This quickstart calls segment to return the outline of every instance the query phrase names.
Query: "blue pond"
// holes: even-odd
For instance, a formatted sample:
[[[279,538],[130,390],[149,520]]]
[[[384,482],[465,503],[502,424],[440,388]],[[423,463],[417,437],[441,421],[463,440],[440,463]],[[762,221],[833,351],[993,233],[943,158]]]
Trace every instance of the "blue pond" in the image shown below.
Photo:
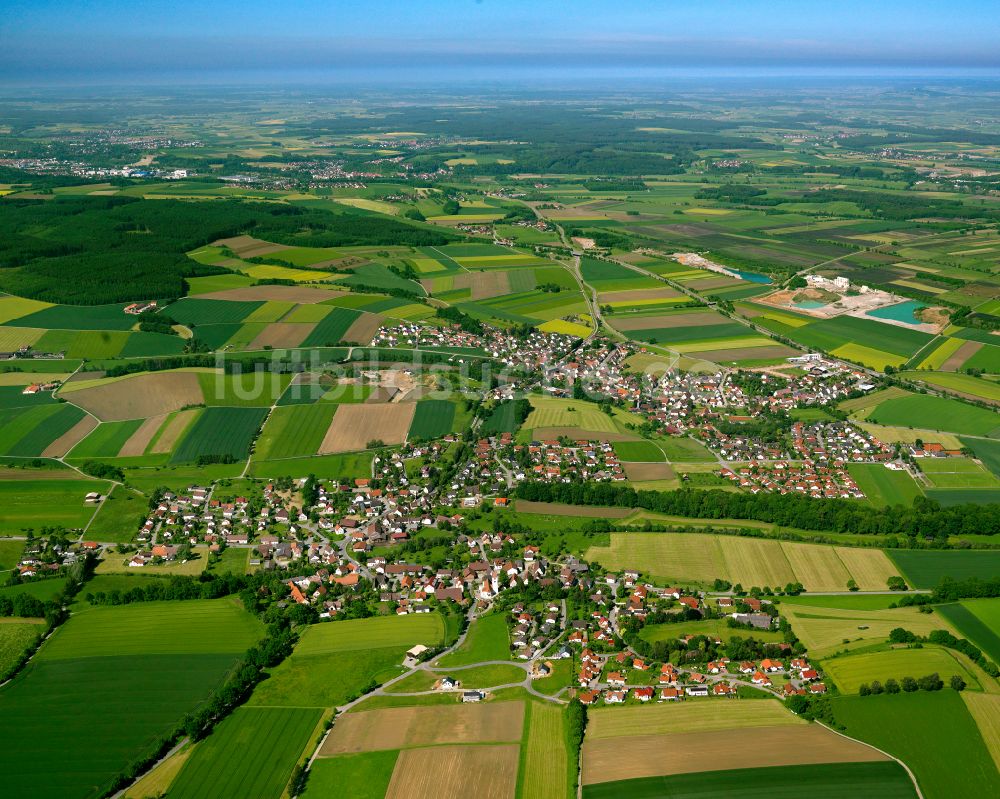
[[[734,269],[727,267],[728,268],[742,279],[751,282],[761,284],[769,284],[773,282],[768,276],[757,273]]]
[[[877,318],[886,319],[901,322],[908,324],[920,324],[921,322],[916,313],[926,307],[926,306],[916,301],[911,300],[867,312],[867,315]]]
[[[826,303],[812,300],[802,300],[804,301],[793,302],[794,306],[798,308],[807,310],[825,307]]]

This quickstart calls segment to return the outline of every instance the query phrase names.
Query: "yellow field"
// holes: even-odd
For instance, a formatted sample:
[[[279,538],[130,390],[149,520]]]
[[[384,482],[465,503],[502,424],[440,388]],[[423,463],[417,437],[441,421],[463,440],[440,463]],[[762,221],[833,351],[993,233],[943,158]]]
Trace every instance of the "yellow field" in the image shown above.
[[[584,430],[603,432],[618,432],[619,428],[615,424],[613,418],[602,412],[593,404],[580,401],[543,397],[531,397],[530,401],[534,409],[525,422],[524,427],[531,429],[545,427],[578,427]]]
[[[46,381],[62,381],[70,377],[69,373],[46,373],[42,374],[27,372],[0,372],[0,386],[23,386],[43,380]],[[0,328],[0,334],[2,334],[2,328]]]
[[[642,706],[632,705],[615,708],[601,706],[588,711],[587,741],[619,738],[632,736],[639,730],[646,734],[712,732],[730,729],[740,729],[762,726],[803,725],[807,722],[786,710],[778,700],[764,699],[751,702],[737,702],[723,701],[703,703],[696,702]]]
[[[568,759],[566,751],[562,708],[549,703],[535,702],[530,707],[528,739],[525,748],[520,797],[524,799],[564,799],[566,794]]]
[[[941,368],[947,360],[965,344],[966,340],[955,338],[947,338],[922,360],[917,368],[922,369],[930,369],[937,370]]]
[[[808,764],[860,762],[886,760],[887,756],[861,743],[850,740],[816,724],[801,727],[777,726],[754,728],[751,739],[743,729],[659,735],[636,735],[611,741],[588,741],[583,745],[583,785],[639,778],[700,772],[706,769],[706,754],[719,753],[718,762],[728,769],[753,768]]]
[[[685,213],[694,214],[713,215],[715,216],[728,215],[734,212],[728,209],[712,208],[692,208],[685,210]]]
[[[748,336],[734,339],[716,339],[699,342],[683,343],[670,345],[669,349],[682,353],[693,353],[731,349],[742,349],[752,347],[772,347],[779,346],[774,340],[759,336]]]
[[[23,346],[29,346],[37,342],[46,331],[44,329],[13,327],[4,326],[0,328],[0,351],[11,352],[16,350]]]
[[[935,431],[883,426],[865,422],[855,422],[859,427],[885,443],[914,443],[918,438],[925,442],[934,442],[939,443],[947,449],[959,450],[963,447],[962,442],[953,434]]]
[[[0,296],[0,324],[10,321],[47,308],[52,307],[52,303],[6,295]]]
[[[813,657],[822,658],[842,649],[854,649],[887,640],[891,629],[901,627],[920,635],[928,635],[931,631],[949,627],[938,614],[922,614],[917,607],[877,610],[851,610],[801,605],[787,602],[781,604],[781,611],[797,635]]]
[[[320,756],[443,744],[519,742],[523,733],[525,707],[523,702],[497,702],[488,704],[472,705],[465,704],[388,708],[348,714],[339,719],[321,748]]]
[[[288,313],[294,307],[295,303],[284,301],[271,300],[256,308],[245,320],[246,323],[269,323],[276,322]]]
[[[961,694],[981,733],[984,741],[996,765],[1000,769],[1000,695],[993,695],[966,691]]]
[[[391,215],[397,215],[400,207],[388,202],[359,198],[334,198],[334,202],[349,206]]]
[[[793,571],[799,580],[812,586],[814,591],[840,591],[845,589],[851,575],[839,556],[837,550],[831,547],[821,547],[805,544],[782,542],[782,549]]]
[[[575,336],[581,338],[588,336],[592,332],[589,327],[576,323],[558,319],[554,319],[544,323],[538,326],[539,330],[545,332],[549,332]]]
[[[337,276],[337,273],[313,270],[296,269],[278,265],[262,265],[253,266],[245,270],[244,273],[257,279],[283,279],[304,282],[326,280]]]
[[[911,393],[904,389],[896,387],[890,387],[853,399],[840,402],[838,407],[846,412],[863,417],[861,413],[855,413],[869,410],[888,400],[907,396]]]
[[[886,365],[897,367],[904,363],[908,358],[854,343],[847,343],[831,351],[835,356],[861,364],[870,368],[882,371]]]
[[[883,552],[873,549],[856,549],[762,539],[693,533],[650,534],[634,533],[612,533],[610,547],[590,547],[585,556],[612,570],[634,568],[666,581],[694,581],[707,584],[719,577],[749,587],[782,587],[790,582],[801,582],[807,591],[845,590],[847,581],[853,578],[863,590],[884,590],[886,577],[897,573]],[[840,555],[848,551],[847,561]]]
[[[145,799],[145,797],[164,795],[193,751],[193,745],[189,744],[186,748],[179,751],[159,763],[125,791],[122,799]]]

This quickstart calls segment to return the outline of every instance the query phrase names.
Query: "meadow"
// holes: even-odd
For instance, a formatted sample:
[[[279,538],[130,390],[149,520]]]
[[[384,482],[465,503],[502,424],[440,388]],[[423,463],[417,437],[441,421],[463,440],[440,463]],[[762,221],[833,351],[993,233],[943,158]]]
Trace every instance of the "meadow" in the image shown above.
[[[950,799],[956,796],[996,795],[1000,790],[1000,776],[986,748],[981,735],[958,693],[946,689],[941,691],[864,697],[835,697],[830,701],[837,722],[846,726],[848,734],[875,745],[904,761],[915,774],[925,799]]]
[[[337,405],[330,403],[316,403],[309,405],[291,405],[275,408],[269,417],[262,431],[255,449],[255,456],[262,460],[273,458],[286,458],[316,454],[337,409]]]
[[[890,470],[881,464],[848,464],[848,470],[870,503],[880,507],[890,507],[896,505],[911,506],[914,499],[922,494],[919,486],[907,472]]]
[[[511,660],[509,636],[505,616],[501,613],[494,613],[479,618],[470,625],[467,636],[461,645],[453,652],[439,659],[435,664],[442,667],[460,666],[493,660]]]
[[[28,619],[16,617],[5,617],[0,620],[0,680],[4,679],[19,662],[22,655],[38,638],[45,631],[45,623],[39,619]]]
[[[418,403],[408,434],[409,439],[431,439],[440,437],[451,432],[456,412],[456,405],[451,400],[423,400]]]
[[[575,788],[576,776],[570,769],[571,760],[567,753],[564,713],[561,707],[542,702],[529,702],[527,708],[527,735],[522,745],[521,762],[519,770],[518,795],[521,799],[565,799],[568,790]]]
[[[860,685],[877,679],[883,683],[892,677],[898,681],[904,677],[918,678],[936,672],[946,684],[952,675],[960,676],[973,688],[978,687],[978,680],[948,649],[931,646],[918,649],[896,649],[847,655],[824,660],[823,666],[828,675],[845,694],[855,694]]]
[[[0,533],[19,534],[25,528],[33,528],[37,531],[41,526],[60,525],[70,529],[85,527],[94,515],[96,506],[84,503],[84,496],[90,492],[106,493],[109,484],[104,481],[77,479],[56,480],[48,479],[0,480]]]
[[[869,413],[867,418],[874,423],[891,426],[914,427],[929,430],[939,430],[961,434],[996,437],[1000,432],[1000,420],[995,412],[972,406],[957,400],[925,395],[912,395],[905,397],[886,400]]]
[[[325,799],[334,794],[349,796],[355,799],[384,799],[400,752],[393,750],[384,750],[316,759],[310,768],[308,781],[301,799]]]
[[[147,497],[118,484],[102,502],[96,514],[85,530],[85,534],[89,539],[105,542],[130,542],[147,516],[149,501]]]

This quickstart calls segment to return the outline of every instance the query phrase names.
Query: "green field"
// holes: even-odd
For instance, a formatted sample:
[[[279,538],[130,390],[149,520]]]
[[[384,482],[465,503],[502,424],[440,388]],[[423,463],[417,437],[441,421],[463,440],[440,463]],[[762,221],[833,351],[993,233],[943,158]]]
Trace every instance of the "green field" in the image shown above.
[[[443,642],[445,631],[440,614],[432,613],[340,621],[311,626],[303,634],[292,655],[274,669],[268,678],[256,688],[249,701],[254,706],[313,707],[324,708],[341,704],[368,687],[372,680],[379,683],[403,673],[401,664],[406,650],[419,642],[432,647]]]
[[[952,550],[941,551],[888,549],[889,556],[896,564],[910,585],[917,588],[934,588],[942,578],[947,577],[959,580],[971,577],[986,579],[996,577],[1000,572],[1000,551],[958,551]]]
[[[70,480],[58,480],[48,479],[34,480],[0,480],[0,533],[19,534],[23,528],[35,528],[36,532],[41,526],[59,525],[69,528],[82,528],[88,523],[96,510],[95,506],[83,503],[85,495],[92,491],[106,492],[109,484],[104,481],[76,479]]]
[[[899,681],[903,677],[918,678],[936,672],[946,684],[952,675],[961,676],[969,685],[976,686],[979,682],[947,649],[931,646],[918,649],[897,649],[842,656],[825,660],[823,665],[827,673],[844,693],[855,694],[861,684],[878,680],[883,683],[891,677]]]
[[[129,438],[143,423],[143,419],[102,423],[96,428],[71,451],[72,458],[94,458],[101,457],[112,458],[117,456],[122,447]]]
[[[869,501],[876,506],[885,507],[896,505],[912,506],[913,500],[923,493],[908,472],[891,470],[880,464],[848,464],[848,470]]]
[[[677,639],[687,635],[713,637],[727,643],[731,637],[738,637],[742,638],[751,637],[764,642],[778,642],[782,640],[782,634],[777,631],[763,631],[728,627],[725,618],[676,623],[652,624],[644,626],[640,634],[641,638],[651,643],[657,641]]]
[[[185,763],[170,787],[169,797],[181,799],[246,799],[250,797],[280,797],[322,714],[322,710],[313,708],[279,708],[239,707],[221,723],[206,740],[200,743]]]
[[[975,456],[981,460],[986,467],[995,475],[1000,476],[1000,442],[974,438],[962,438],[961,443],[972,450]]]
[[[198,378],[205,400],[205,404],[209,406],[268,407],[275,403],[288,386],[292,378],[291,374],[254,371],[233,374],[212,371],[199,373]]]
[[[583,799],[617,799],[622,796],[631,799],[721,799],[725,797],[745,797],[749,799],[799,799],[804,796],[814,799],[844,799],[851,796],[867,799],[908,799],[916,796],[912,782],[904,769],[895,762],[873,762],[865,763],[821,764],[712,771],[657,777],[642,778],[590,785],[583,787]]]
[[[267,408],[208,407],[202,412],[193,425],[189,428],[176,448],[170,462],[179,463],[194,461],[203,456],[240,460],[247,457],[257,431],[267,415]]]
[[[104,542],[129,542],[134,538],[148,511],[148,498],[123,486],[115,486],[112,491],[101,504],[96,515],[86,529],[85,534],[88,539]]]
[[[710,462],[715,461],[715,456],[699,442],[693,439],[685,437],[669,437],[657,442],[662,448],[670,462]]]
[[[74,427],[85,416],[84,411],[71,404],[55,403],[35,406],[27,409],[10,409],[6,411],[0,411],[0,454],[21,457],[37,457],[42,455],[48,446]]]
[[[310,769],[308,781],[301,799],[328,799],[332,796],[342,796],[354,799],[384,799],[400,750],[383,750],[332,757],[317,758]]]
[[[878,405],[868,416],[869,421],[879,424],[948,432],[971,435],[996,437],[1000,432],[1000,416],[995,412],[973,406],[956,400],[926,395],[913,395],[888,400]]]
[[[440,660],[439,665],[445,667],[466,665],[484,661],[511,659],[509,637],[505,615],[498,613],[494,613],[478,619],[471,624],[466,638],[460,647]]]
[[[613,448],[617,456],[624,462],[664,462],[664,452],[655,444],[648,441],[625,441],[613,443]]]
[[[311,473],[320,478],[343,480],[370,476],[373,452],[361,452],[313,457],[308,457],[266,461],[255,459],[251,462],[250,475],[257,477],[272,478],[284,476],[297,476]]]
[[[995,663],[1000,663],[1000,599],[977,599],[939,606],[938,611],[961,635],[967,638],[982,650],[987,657]]]
[[[959,693],[946,689],[935,693],[922,692],[862,697],[835,697],[830,701],[837,722],[846,726],[846,733],[881,748],[905,762],[915,774],[925,799],[951,799],[955,797],[994,796],[1000,794],[1000,777],[981,736]]]
[[[0,680],[4,679],[17,664],[25,650],[37,640],[38,636],[44,632],[45,624],[38,620],[12,617],[0,619]]]
[[[262,431],[255,452],[257,458],[264,459],[285,458],[315,454],[319,448],[336,410],[338,405],[331,403],[314,403],[316,404],[291,405],[275,408]]]
[[[129,764],[151,753],[162,737],[175,729],[185,714],[196,709],[224,679],[242,652],[259,638],[263,627],[229,600],[151,603],[126,606],[91,608],[73,615],[12,682],[0,689],[0,716],[5,720],[0,737],[0,766],[9,795],[60,799],[102,796],[114,776]]]
[[[408,435],[408,439],[431,439],[440,437],[452,431],[456,410],[455,404],[449,400],[423,400],[418,402]]]

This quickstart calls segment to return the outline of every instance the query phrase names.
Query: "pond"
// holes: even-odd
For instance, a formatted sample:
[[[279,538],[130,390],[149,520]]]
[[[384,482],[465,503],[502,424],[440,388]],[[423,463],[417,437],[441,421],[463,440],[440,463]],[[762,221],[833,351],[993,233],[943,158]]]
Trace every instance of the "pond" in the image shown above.
[[[908,324],[921,324],[921,320],[917,316],[917,312],[925,308],[926,306],[916,301],[911,300],[873,310],[867,312],[868,316],[902,322]]]
[[[758,273],[745,271],[729,267],[725,267],[744,280],[755,283],[764,284],[769,284],[774,281],[769,277]]]
[[[798,308],[806,310],[810,310],[824,307],[827,303],[813,300],[804,300],[802,301],[794,302],[793,305]]]

